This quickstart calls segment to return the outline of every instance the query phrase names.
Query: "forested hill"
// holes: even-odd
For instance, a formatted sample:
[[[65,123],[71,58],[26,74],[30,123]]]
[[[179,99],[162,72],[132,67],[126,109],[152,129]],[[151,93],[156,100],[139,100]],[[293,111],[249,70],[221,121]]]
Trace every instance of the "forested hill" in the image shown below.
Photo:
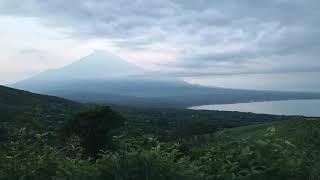
[[[52,116],[60,116],[64,115],[68,113],[76,112],[83,109],[83,105],[72,101],[57,97],[37,94],[32,93],[3,86],[0,86],[0,121],[6,121],[16,119],[20,116],[23,116],[25,120],[29,115],[33,117],[37,114],[43,116],[51,117]]]
[[[182,179],[186,180],[203,179],[219,180],[224,179],[274,179],[278,180],[319,179],[320,121],[313,118],[269,115],[261,115],[249,113],[209,111],[201,111],[182,109],[128,107],[124,106],[100,107],[90,107],[57,97],[45,96],[0,86],[0,179],[90,179],[94,180],[107,179],[130,179],[134,180],[147,179],[161,180],[166,179]],[[73,113],[87,108],[87,110],[74,115]]]
[[[71,101],[66,100],[62,98],[51,96],[37,94],[21,90],[11,88],[3,86],[0,85],[0,102],[2,105],[6,105],[10,106],[14,105],[15,106],[31,106],[35,105],[54,104],[58,104],[72,106],[79,106],[79,104]]]

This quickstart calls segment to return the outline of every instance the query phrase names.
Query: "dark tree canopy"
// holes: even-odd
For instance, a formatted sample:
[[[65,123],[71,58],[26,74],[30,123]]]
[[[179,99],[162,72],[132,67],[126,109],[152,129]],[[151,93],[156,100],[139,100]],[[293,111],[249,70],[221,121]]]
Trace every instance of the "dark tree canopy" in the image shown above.
[[[65,130],[67,131],[68,136],[75,134],[80,138],[80,142],[88,156],[94,156],[102,149],[109,145],[110,145],[110,139],[108,135],[110,131],[119,128],[124,122],[124,118],[118,113],[114,111],[109,107],[105,106],[101,107],[96,107],[84,112],[78,114],[70,121],[68,123]]]

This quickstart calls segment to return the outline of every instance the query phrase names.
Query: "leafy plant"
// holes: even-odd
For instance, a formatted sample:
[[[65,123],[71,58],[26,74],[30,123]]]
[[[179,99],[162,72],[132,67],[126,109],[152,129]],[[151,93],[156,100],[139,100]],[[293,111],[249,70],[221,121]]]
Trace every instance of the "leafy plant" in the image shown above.
[[[110,138],[107,134],[112,130],[119,128],[124,122],[124,118],[119,114],[108,107],[97,107],[78,114],[71,120],[67,123],[64,131],[67,137],[74,135],[78,136],[80,139],[80,144],[84,149],[87,156],[96,157],[97,153],[105,147],[111,145]]]

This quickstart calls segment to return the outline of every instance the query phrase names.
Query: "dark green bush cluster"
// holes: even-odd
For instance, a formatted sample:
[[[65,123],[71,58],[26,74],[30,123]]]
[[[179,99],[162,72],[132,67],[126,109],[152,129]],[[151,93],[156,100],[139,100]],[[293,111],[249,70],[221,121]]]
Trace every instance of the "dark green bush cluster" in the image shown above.
[[[288,140],[282,139],[278,139],[273,128],[270,128],[263,139],[252,141],[243,140],[227,142],[222,142],[218,141],[213,144],[206,144],[199,147],[185,146],[181,143],[167,143],[159,142],[156,138],[151,135],[146,135],[134,137],[124,134],[113,137],[119,148],[115,151],[101,151],[97,160],[86,158],[81,154],[83,151],[78,138],[72,137],[64,147],[58,148],[47,144],[46,141],[48,134],[35,133],[24,129],[19,130],[4,147],[0,155],[0,179],[116,179],[130,179],[134,180],[147,179],[151,180],[164,179],[282,179],[293,179],[318,178],[316,171],[320,169],[316,163],[307,162],[305,158],[305,152],[301,150]]]
[[[107,146],[111,146],[112,143],[109,135],[110,131],[117,129],[124,123],[124,119],[121,115],[107,107],[97,107],[92,109],[78,114],[72,119],[67,123],[64,129],[64,137],[68,138],[73,135],[79,136],[81,145],[84,149],[87,156],[96,157],[96,155],[99,151]]]

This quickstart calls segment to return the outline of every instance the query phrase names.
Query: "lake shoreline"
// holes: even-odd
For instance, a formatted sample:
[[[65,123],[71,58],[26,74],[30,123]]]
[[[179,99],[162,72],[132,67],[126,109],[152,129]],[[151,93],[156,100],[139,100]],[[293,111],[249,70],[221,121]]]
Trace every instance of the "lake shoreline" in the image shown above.
[[[265,101],[255,101],[242,103],[220,104],[214,104],[195,106],[191,106],[186,109],[195,110],[206,110],[225,111],[244,112],[248,113],[265,114],[277,115],[292,116],[301,116],[317,118],[320,117],[320,108],[319,110],[316,108],[320,107],[320,99],[300,99],[296,100],[287,100]]]

